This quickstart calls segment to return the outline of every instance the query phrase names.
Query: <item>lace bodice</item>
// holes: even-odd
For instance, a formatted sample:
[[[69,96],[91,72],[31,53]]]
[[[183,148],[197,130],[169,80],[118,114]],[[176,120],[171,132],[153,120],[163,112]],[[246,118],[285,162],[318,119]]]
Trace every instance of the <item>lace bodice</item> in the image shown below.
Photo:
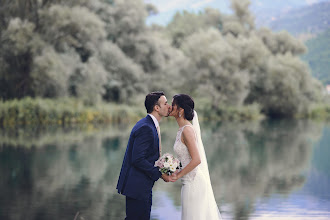
[[[174,151],[177,155],[178,159],[181,161],[182,165],[182,169],[187,166],[190,162],[192,158],[191,158],[190,154],[186,145],[182,143],[181,138],[181,137],[183,130],[186,126],[190,126],[193,127],[190,125],[186,125],[178,129],[175,143],[174,144]],[[198,167],[197,165],[197,167],[193,169],[193,170],[182,177],[182,181],[191,181],[195,178]]]
[[[192,159],[190,155],[189,151],[186,145],[182,143],[181,139],[182,133],[185,127],[190,126],[194,129],[196,140],[196,144],[199,154],[201,161],[201,163],[190,172],[185,175],[181,178],[182,183],[181,196],[182,212],[181,220],[199,220],[203,219],[212,220],[222,220],[221,215],[214,197],[208,169],[207,160],[204,147],[202,142],[200,128],[197,113],[198,112],[194,111],[194,117],[192,122],[192,126],[188,125],[184,126],[178,130],[177,137],[174,146],[174,150],[182,164],[183,168],[187,166]]]

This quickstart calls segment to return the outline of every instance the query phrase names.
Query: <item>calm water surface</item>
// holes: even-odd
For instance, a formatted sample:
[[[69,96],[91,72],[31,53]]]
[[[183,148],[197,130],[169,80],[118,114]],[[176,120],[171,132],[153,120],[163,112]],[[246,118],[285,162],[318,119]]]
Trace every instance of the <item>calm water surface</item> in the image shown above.
[[[273,121],[266,120],[261,122],[225,123],[205,122],[201,124],[203,140],[206,151],[213,188],[217,203],[224,219],[330,219],[330,124],[310,121],[281,120]],[[57,127],[37,128],[21,128],[0,130],[0,220],[30,219],[35,220],[70,219],[89,220],[124,219],[125,213],[125,198],[117,194],[115,188],[130,131],[133,124],[104,127],[84,127],[62,128]],[[166,220],[181,219],[180,183],[166,183],[159,179],[154,188],[152,219]],[[165,120],[161,123],[163,147],[164,151],[174,153],[172,148],[178,127],[173,120]]]

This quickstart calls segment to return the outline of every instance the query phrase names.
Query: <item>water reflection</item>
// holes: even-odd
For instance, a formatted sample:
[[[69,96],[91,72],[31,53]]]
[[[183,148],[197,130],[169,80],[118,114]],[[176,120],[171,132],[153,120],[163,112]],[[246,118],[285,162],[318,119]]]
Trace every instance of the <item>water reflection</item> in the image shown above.
[[[127,127],[93,128],[74,128],[69,129],[53,128],[46,130],[25,130],[25,132],[3,132],[1,139],[0,168],[1,177],[0,184],[1,188],[0,199],[0,219],[73,219],[79,210],[79,217],[87,219],[110,219],[121,218],[124,214],[123,203],[114,192],[115,184],[118,174],[126,140],[129,131]]]
[[[215,151],[208,155],[210,163],[210,170],[215,193],[217,196],[217,201],[221,201],[221,197],[227,203],[231,204],[231,211],[234,219],[248,219],[255,210],[255,204],[258,198],[267,197],[274,193],[281,193],[288,194],[293,190],[302,186],[305,180],[303,173],[308,167],[313,145],[311,140],[318,140],[321,127],[307,121],[264,121],[266,122],[251,124],[224,124],[217,129],[209,133],[209,140],[213,140],[217,145]],[[208,146],[212,146],[211,142]]]
[[[110,127],[88,127],[60,128],[56,127],[24,129],[2,130],[0,136],[0,219],[73,219],[77,213],[77,219],[125,219],[125,199],[116,193],[115,188],[130,130],[133,125],[121,125]],[[242,123],[206,123],[201,124],[204,144],[206,149],[214,192],[221,211],[226,219],[254,219],[274,212],[270,207],[275,201],[277,210],[289,215],[290,211],[277,204],[284,204],[292,199],[305,201],[306,197],[301,194],[294,194],[302,190],[306,195],[314,194],[324,205],[318,209],[307,204],[303,205],[324,216],[329,215],[330,211],[325,205],[330,205],[330,181],[328,156],[330,155],[329,144],[330,129],[321,124],[305,121],[284,120],[286,121],[269,121]],[[160,180],[156,183],[154,194],[153,219],[175,219],[180,217],[180,183],[167,184]],[[170,120],[162,122],[162,133],[163,149],[171,153],[178,125]]]

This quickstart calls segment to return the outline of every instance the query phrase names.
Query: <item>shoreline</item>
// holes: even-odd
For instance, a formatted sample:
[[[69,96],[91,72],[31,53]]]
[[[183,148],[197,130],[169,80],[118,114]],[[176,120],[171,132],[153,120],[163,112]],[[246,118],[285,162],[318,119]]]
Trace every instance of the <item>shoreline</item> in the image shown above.
[[[19,100],[0,101],[0,127],[4,128],[8,127],[25,126],[33,125],[37,126],[58,125],[66,126],[90,124],[115,124],[135,122],[147,114],[143,106],[138,106],[125,104],[107,103],[102,103],[92,106],[84,104],[80,99],[50,99],[32,98],[29,97]],[[227,106],[219,107],[216,111],[210,108],[196,109],[199,114],[200,120],[223,121],[250,121],[261,120],[269,117],[263,115],[257,105],[248,105],[250,106],[233,107]],[[314,106],[306,113],[295,116],[291,119],[308,119],[325,121],[330,120],[330,105],[324,104],[320,104]]]

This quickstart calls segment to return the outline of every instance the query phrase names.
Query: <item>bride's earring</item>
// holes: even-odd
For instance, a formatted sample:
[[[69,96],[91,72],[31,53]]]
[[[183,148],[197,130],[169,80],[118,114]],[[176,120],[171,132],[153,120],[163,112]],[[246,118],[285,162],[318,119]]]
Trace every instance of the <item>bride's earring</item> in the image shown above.
[[[179,113],[179,117],[181,118],[181,113]]]

